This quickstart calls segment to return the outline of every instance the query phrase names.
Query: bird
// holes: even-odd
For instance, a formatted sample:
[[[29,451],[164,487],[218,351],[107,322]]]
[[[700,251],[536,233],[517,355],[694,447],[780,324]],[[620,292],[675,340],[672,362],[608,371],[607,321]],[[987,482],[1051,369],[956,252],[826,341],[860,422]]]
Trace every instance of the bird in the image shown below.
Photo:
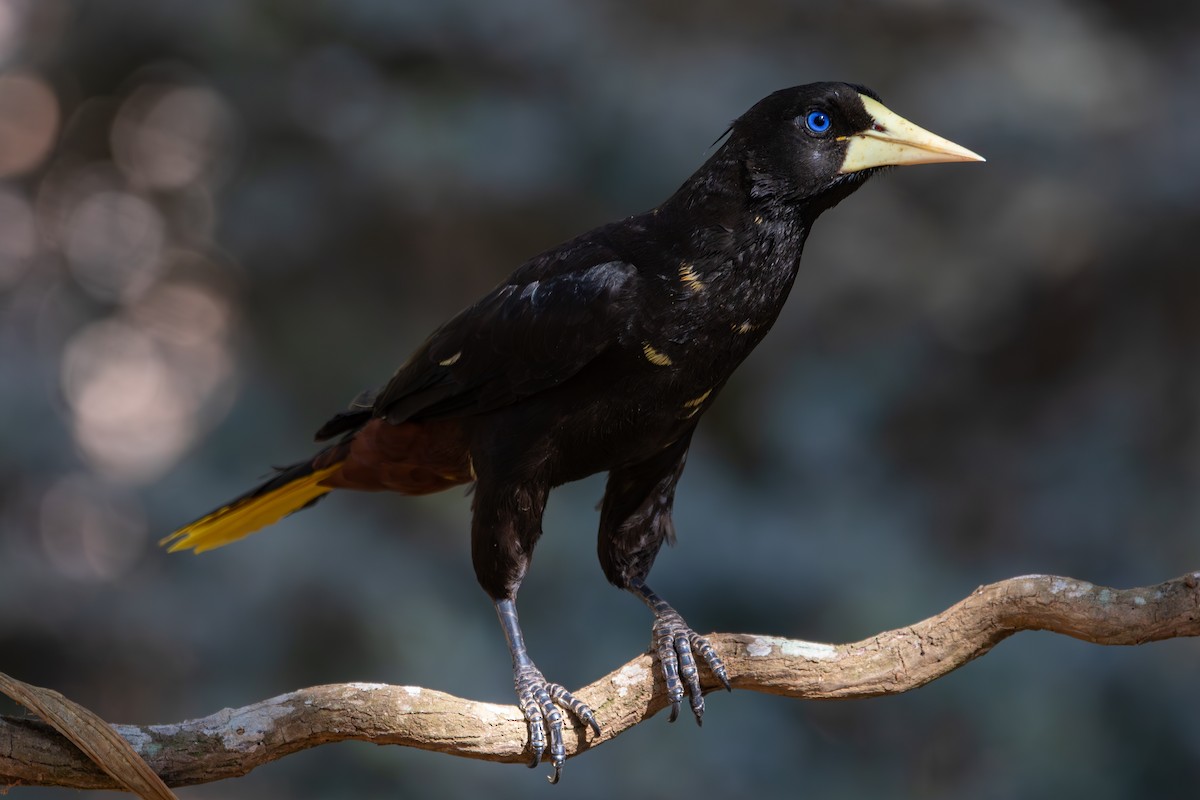
[[[675,722],[685,694],[698,724],[705,710],[698,663],[730,690],[729,674],[714,646],[646,583],[661,545],[674,542],[673,503],[694,431],[733,373],[774,324],[796,279],[805,242],[816,219],[886,168],[927,163],[984,161],[975,153],[923,129],[889,110],[873,90],[852,83],[822,82],[781,89],[762,99],[730,124],[712,155],[664,202],[648,211],[595,228],[528,260],[487,294],[434,331],[379,389],[363,393],[317,430],[315,439],[328,444],[311,458],[276,470],[271,479],[162,539],[170,551],[204,551],[233,542],[340,489],[422,495],[465,485],[473,488],[470,551],[476,578],[493,603],[512,658],[515,694],[528,729],[529,767],[537,767],[548,748],[556,784],[565,761],[564,724],[602,732],[595,712],[562,685],[546,680],[529,653],[517,612],[516,599],[540,536],[547,496],[556,486],[607,471],[599,518],[598,555],[606,579],[644,602],[653,614],[652,643]]]

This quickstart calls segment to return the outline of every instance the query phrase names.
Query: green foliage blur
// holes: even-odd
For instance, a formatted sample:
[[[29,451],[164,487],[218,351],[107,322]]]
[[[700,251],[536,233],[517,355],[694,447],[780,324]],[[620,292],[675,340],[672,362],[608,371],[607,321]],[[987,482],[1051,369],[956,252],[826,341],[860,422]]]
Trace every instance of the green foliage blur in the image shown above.
[[[481,700],[513,701],[504,640],[468,562],[469,497],[339,495],[235,546],[198,557],[165,555],[155,540],[312,451],[311,432],[361,390],[382,383],[429,331],[539,251],[595,225],[657,205],[697,167],[727,123],[768,91],[818,79],[871,85],[898,114],[987,156],[987,165],[922,166],[881,176],[818,223],[787,310],[702,423],[676,503],[680,544],[659,556],[653,583],[697,628],[847,642],[928,616],[993,579],[1048,572],[1116,586],[1148,585],[1200,567],[1200,4],[1103,0],[857,0],[837,3],[412,0],[0,0],[0,671],[65,693],[115,722],[172,722],[323,682],[374,681],[425,686]],[[906,696],[851,703],[804,703],[743,693],[712,695],[704,729],[659,717],[567,765],[562,787],[548,788],[540,773],[421,752],[348,743],[295,755],[235,781],[180,791],[181,798],[558,797],[737,797],[1060,798],[1193,797],[1200,780],[1200,645],[1184,640],[1119,651],[1043,634],[1023,634],[950,677]],[[558,489],[520,606],[531,653],[549,677],[577,687],[646,649],[651,618],[637,601],[604,583],[593,548],[601,477]],[[77,796],[15,787],[11,798]]]

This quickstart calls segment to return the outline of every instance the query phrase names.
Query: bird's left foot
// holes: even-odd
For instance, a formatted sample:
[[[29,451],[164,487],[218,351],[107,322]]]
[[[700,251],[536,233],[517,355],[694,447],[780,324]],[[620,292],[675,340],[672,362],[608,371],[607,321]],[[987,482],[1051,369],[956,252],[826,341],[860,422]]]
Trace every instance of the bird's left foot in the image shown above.
[[[686,685],[692,710],[698,725],[702,725],[705,706],[695,656],[699,655],[728,691],[732,690],[725,666],[711,643],[688,626],[681,616],[672,608],[659,600],[660,605],[655,608],[656,619],[653,628],[653,641],[666,683],[668,697],[671,704],[670,722],[675,722],[678,716]]]
[[[602,732],[591,709],[560,684],[548,682],[531,661],[515,669],[515,684],[519,705],[528,724],[531,755],[530,768],[537,767],[548,748],[554,770],[549,783],[558,784],[566,755],[563,732],[564,722],[563,709],[590,728],[596,737]]]

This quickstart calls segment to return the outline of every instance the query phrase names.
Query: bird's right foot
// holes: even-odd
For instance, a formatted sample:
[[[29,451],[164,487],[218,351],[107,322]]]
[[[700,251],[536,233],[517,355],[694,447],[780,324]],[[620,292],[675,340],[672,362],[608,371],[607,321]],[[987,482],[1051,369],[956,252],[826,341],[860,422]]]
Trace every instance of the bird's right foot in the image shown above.
[[[566,755],[563,734],[563,709],[567,711],[581,723],[590,727],[596,736],[600,736],[600,727],[591,708],[578,699],[562,685],[548,682],[534,664],[530,663],[517,668],[515,672],[515,684],[519,706],[528,724],[531,755],[530,768],[536,768],[540,763],[548,745],[554,772],[549,778],[551,784],[558,783]]]

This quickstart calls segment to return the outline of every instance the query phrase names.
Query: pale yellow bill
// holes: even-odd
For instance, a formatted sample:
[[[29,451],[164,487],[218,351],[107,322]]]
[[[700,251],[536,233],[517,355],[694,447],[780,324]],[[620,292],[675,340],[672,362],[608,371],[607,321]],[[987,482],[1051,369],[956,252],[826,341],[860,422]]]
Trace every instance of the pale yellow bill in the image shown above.
[[[896,114],[877,101],[864,95],[859,96],[867,112],[874,120],[874,127],[842,139],[849,142],[840,173],[850,173],[874,167],[968,161],[984,161],[984,157],[921,128]]]

